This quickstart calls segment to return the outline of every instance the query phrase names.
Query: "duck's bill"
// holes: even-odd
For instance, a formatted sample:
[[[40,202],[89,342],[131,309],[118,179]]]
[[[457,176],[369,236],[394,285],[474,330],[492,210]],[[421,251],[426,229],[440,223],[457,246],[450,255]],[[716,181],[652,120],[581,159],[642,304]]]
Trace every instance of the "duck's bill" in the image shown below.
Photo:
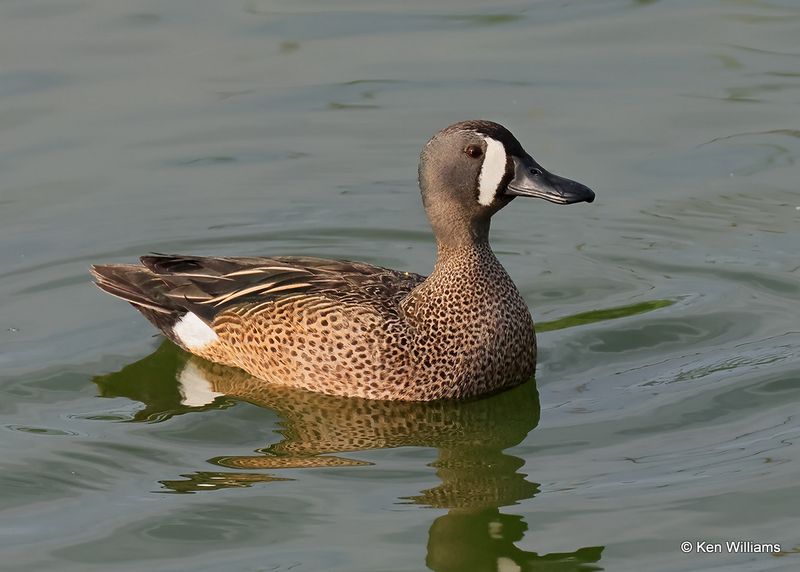
[[[558,176],[542,168],[532,157],[528,156],[524,159],[513,157],[515,172],[514,177],[507,187],[506,194],[516,196],[539,198],[558,204],[570,204],[580,202],[593,202],[595,198],[595,193],[587,187],[575,181]]]

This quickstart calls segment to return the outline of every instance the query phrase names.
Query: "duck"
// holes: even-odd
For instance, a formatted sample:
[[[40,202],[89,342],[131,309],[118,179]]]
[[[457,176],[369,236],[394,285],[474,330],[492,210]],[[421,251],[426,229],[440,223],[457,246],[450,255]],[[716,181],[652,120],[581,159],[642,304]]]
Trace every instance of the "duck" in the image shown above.
[[[491,217],[518,197],[539,198],[556,204],[593,203],[596,193],[580,183],[548,172],[529,154],[507,128],[490,120],[467,120],[443,128],[424,145],[419,161],[418,178],[422,202],[436,242],[437,259],[429,276],[352,261],[299,256],[229,257],[153,254],[140,257],[140,264],[102,264],[90,268],[96,285],[105,292],[130,303],[171,341],[191,354],[218,364],[239,368],[267,384],[277,384],[335,396],[382,400],[426,401],[470,398],[518,386],[534,377],[537,358],[536,334],[529,308],[488,242]]]

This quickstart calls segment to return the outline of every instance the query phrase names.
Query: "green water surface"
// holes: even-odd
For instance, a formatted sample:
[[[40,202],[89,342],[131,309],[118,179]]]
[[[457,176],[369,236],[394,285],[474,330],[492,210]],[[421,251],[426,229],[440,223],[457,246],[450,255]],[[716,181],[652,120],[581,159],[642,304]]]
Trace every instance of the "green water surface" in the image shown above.
[[[592,571],[800,570],[800,4],[794,0],[541,0],[529,2],[209,0],[10,0],[0,4],[0,569],[18,571]],[[428,137],[451,122],[479,117],[503,122],[545,167],[593,187],[598,201],[565,207],[534,200],[516,200],[493,221],[493,246],[532,309],[539,330],[540,360],[536,381],[498,395],[460,403],[396,404],[332,398],[282,389],[256,391],[245,375],[191,358],[157,336],[135,310],[91,287],[86,268],[96,262],[128,262],[150,251],[218,255],[307,255],[354,259],[421,273],[430,272],[435,253],[416,187],[417,154]],[[778,554],[698,554],[694,542],[779,542]],[[212,381],[204,396],[191,391],[187,370]]]

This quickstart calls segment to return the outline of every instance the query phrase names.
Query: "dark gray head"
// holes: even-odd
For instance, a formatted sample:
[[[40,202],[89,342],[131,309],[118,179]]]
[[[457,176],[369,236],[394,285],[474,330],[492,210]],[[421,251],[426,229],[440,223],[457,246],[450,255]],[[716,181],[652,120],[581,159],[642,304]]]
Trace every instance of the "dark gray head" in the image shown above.
[[[502,125],[490,121],[472,120],[454,124],[438,132],[425,146],[420,156],[419,179],[425,209],[440,243],[460,243],[464,240],[484,240],[488,234],[489,218],[517,196],[541,198],[559,204],[593,201],[595,195],[590,189],[574,181],[560,177],[545,170],[524,150],[518,140]]]

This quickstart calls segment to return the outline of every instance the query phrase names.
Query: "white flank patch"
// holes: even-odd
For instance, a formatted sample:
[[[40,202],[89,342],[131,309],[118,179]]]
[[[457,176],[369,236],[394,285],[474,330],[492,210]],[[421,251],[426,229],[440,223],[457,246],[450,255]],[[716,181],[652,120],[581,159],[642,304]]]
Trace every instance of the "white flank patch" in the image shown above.
[[[479,176],[479,190],[478,203],[484,206],[490,206],[494,200],[498,187],[506,172],[507,158],[503,144],[493,138],[484,136],[487,146],[483,163]]]
[[[183,345],[188,349],[193,350],[200,349],[218,340],[218,337],[212,328],[204,322],[194,313],[188,311],[173,327],[173,332]]]
[[[216,397],[221,396],[225,394],[213,391],[213,385],[205,377],[200,369],[189,361],[178,376],[179,388],[182,397],[181,402],[184,406],[197,407],[212,403]]]

